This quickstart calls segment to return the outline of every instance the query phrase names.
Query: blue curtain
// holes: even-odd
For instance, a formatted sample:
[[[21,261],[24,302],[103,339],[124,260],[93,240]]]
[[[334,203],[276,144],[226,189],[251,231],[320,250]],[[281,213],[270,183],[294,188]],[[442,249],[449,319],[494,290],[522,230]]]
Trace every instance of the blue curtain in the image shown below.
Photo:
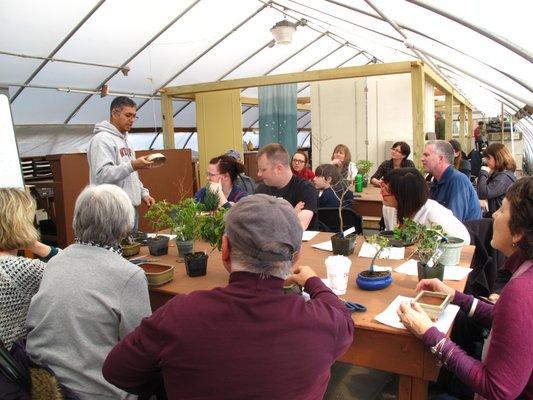
[[[297,84],[283,84],[285,85],[264,86],[259,88],[259,147],[272,143],[278,143],[283,145],[291,156],[297,151]]]

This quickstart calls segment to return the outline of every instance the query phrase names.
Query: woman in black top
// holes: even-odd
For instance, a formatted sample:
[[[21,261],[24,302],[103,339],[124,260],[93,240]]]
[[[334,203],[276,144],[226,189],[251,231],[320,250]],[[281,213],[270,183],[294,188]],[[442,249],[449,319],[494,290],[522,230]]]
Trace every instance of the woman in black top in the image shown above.
[[[406,143],[401,141],[394,143],[391,149],[391,159],[385,161],[379,166],[377,170],[371,178],[370,183],[377,187],[381,187],[381,182],[384,176],[394,169],[400,168],[411,167],[415,167],[414,163],[406,158],[410,155],[410,146]]]

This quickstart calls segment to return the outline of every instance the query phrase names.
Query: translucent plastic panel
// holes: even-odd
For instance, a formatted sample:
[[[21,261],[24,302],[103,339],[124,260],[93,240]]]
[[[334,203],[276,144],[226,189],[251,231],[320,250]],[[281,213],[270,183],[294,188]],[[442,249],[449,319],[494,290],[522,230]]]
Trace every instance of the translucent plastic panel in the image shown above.
[[[247,106],[243,106],[243,111],[247,110],[246,113],[245,111],[242,115],[243,121],[243,127],[245,128],[249,128],[250,126],[257,125],[257,121],[259,117],[259,108],[257,107],[253,107],[248,110],[246,109],[248,108]]]
[[[38,60],[31,60],[2,55],[0,55],[0,83],[16,83],[23,84],[26,80],[40,63]]]
[[[304,127],[309,128],[311,127],[310,123],[311,119],[311,112],[307,112],[305,113],[301,113],[301,116],[299,112],[299,114],[297,122],[297,126],[298,128],[302,128]]]
[[[100,68],[91,66],[62,63],[47,63],[44,68],[40,71],[32,81],[31,84],[43,85],[66,88],[67,87],[74,88],[78,88],[90,90],[96,89],[97,85],[102,81],[110,74],[112,70],[107,68]]]
[[[92,96],[78,112],[69,122],[71,124],[92,124],[109,119],[110,105],[114,98],[113,96],[109,96],[102,98],[99,96]],[[84,99],[86,95],[82,95],[82,98],[77,102],[75,102],[75,97],[65,110],[65,115],[64,119],[66,119],[78,104]],[[139,99],[132,99],[137,103]]]
[[[309,70],[319,70],[323,69],[336,68],[340,65],[344,63],[356,54],[358,53],[358,51],[349,47],[345,46],[330,55],[326,58],[310,68]]]
[[[60,51],[58,57],[112,64],[121,64],[158,32],[173,18],[178,15],[190,4],[192,0],[181,1],[165,0],[146,1],[142,0],[130,0],[126,2],[120,1],[106,1],[98,10]]]
[[[145,92],[153,87],[157,89],[162,86],[176,74],[249,15],[260,7],[260,3],[255,2],[203,0],[194,7],[175,24],[162,35],[148,48],[129,64],[133,82],[126,82],[116,77],[111,80],[110,86],[117,90],[123,90],[127,89]],[[224,14],[224,18],[219,17]]]
[[[279,64],[283,62],[294,54],[319,36],[319,34],[308,28],[302,27],[304,28],[298,28],[294,35],[292,43],[287,45],[275,45],[274,47],[265,49],[253,57],[240,67],[229,75],[226,79],[233,79],[245,77],[264,75]]]
[[[196,102],[191,102],[188,106],[183,109],[179,114],[175,116],[174,121],[175,126],[184,127],[196,127]],[[183,106],[178,107],[177,105],[174,105],[175,112],[179,110]],[[183,105],[186,103],[182,103]]]
[[[7,51],[42,56],[47,56],[83,18],[98,2],[94,0],[78,0],[74,2],[70,0],[55,0],[51,1],[33,0],[16,1],[12,0],[0,0],[0,49]]]
[[[298,132],[298,137],[297,141],[298,145],[299,148],[304,147],[310,147],[310,132],[306,131],[302,131]]]
[[[159,99],[151,99],[140,109],[137,112],[138,119],[133,126],[140,127],[161,127],[161,104]],[[140,99],[139,103],[144,102],[146,99]]]
[[[25,89],[18,98],[12,105],[13,120],[15,124],[38,124],[42,123],[57,124],[63,123],[66,116],[65,110],[69,109],[73,103],[79,102],[84,96],[83,94],[65,93],[53,90],[37,89]]]

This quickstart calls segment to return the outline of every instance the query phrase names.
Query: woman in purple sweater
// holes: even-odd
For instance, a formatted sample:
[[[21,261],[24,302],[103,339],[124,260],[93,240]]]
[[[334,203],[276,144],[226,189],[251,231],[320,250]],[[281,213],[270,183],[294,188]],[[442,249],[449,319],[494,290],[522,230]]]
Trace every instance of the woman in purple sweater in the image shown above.
[[[491,245],[505,254],[508,258],[505,266],[513,275],[510,281],[505,287],[495,305],[481,302],[470,295],[466,295],[453,289],[436,279],[419,281],[416,290],[428,290],[448,293],[453,296],[453,302],[479,323],[492,330],[485,344],[481,361],[472,358],[436,328],[429,318],[416,303],[412,306],[407,303],[401,305],[398,313],[405,326],[425,343],[445,366],[476,392],[476,399],[513,399],[518,398],[533,399],[533,228],[533,177],[526,177],[518,181],[509,188],[499,210],[494,213],[494,232]]]

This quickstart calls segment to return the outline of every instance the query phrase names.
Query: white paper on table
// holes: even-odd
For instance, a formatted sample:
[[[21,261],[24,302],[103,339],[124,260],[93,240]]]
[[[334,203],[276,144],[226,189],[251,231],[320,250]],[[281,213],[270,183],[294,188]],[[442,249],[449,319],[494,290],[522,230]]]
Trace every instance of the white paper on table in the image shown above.
[[[450,280],[459,281],[465,278],[472,270],[471,268],[462,267],[458,266],[445,266],[443,280]],[[414,276],[418,276],[417,265],[417,260],[411,259],[397,267],[394,271],[396,272]]]
[[[302,241],[309,241],[313,239],[313,238],[321,232],[317,231],[304,231],[302,235]]]
[[[405,254],[405,247],[387,247],[383,249],[378,258],[381,259],[400,260],[404,258]],[[364,242],[359,252],[359,257],[373,258],[377,251],[376,247],[367,242]]]
[[[375,316],[375,320],[383,324],[400,329],[406,329],[402,322],[401,322],[397,312],[401,303],[405,301],[409,302],[415,298],[398,295],[383,312]],[[447,333],[454,320],[456,315],[459,310],[459,306],[451,304],[449,304],[435,323],[436,327],[443,333]]]
[[[149,238],[153,238],[157,236],[164,236],[169,238],[169,240],[172,240],[176,238],[178,236],[174,234],[164,234],[148,233],[147,236]]]
[[[374,265],[373,269],[374,269],[375,272],[381,272],[392,271],[392,267],[388,266],[380,266]]]
[[[333,251],[331,241],[326,241],[328,242],[323,242],[311,245],[311,247],[316,248],[321,250],[332,251]]]

